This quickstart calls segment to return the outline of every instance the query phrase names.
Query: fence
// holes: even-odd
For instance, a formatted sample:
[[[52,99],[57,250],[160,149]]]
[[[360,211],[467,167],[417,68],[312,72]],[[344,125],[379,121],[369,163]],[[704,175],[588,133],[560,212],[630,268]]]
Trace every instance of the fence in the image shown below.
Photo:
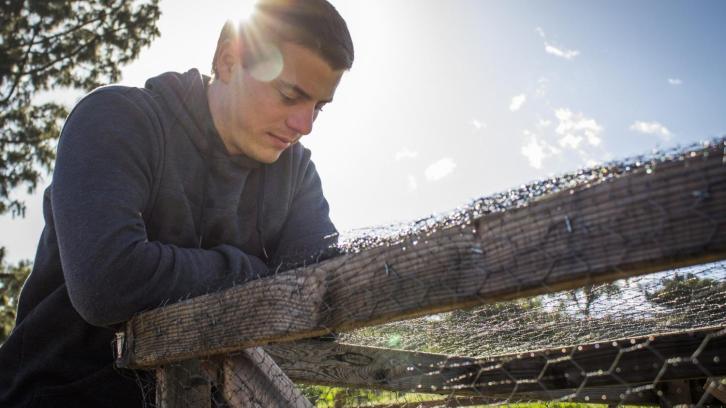
[[[464,406],[525,401],[576,401],[614,404],[726,404],[726,297],[726,265],[721,263],[665,275],[653,274],[693,265],[703,265],[726,258],[726,139],[688,150],[637,158],[535,183],[502,194],[481,199],[445,217],[425,219],[389,234],[376,233],[344,244],[345,254],[322,262],[304,266],[232,288],[136,315],[117,336],[117,366],[156,371],[155,404],[159,406],[312,406],[308,398],[320,394],[320,389],[300,390],[293,382],[391,391],[389,400],[376,406]],[[635,280],[644,290],[652,306],[629,304],[622,294]],[[331,397],[330,406],[363,405],[367,394],[353,391]],[[530,330],[517,347],[493,347],[513,338],[507,323],[526,316],[516,326]],[[673,298],[689,291],[687,302]],[[426,347],[410,347],[425,337]],[[581,334],[562,338],[561,332]]]

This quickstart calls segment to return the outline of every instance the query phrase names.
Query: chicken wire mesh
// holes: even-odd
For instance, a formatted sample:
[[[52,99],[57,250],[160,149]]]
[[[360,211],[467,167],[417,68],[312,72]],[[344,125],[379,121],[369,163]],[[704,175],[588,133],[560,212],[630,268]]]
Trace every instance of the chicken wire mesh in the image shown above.
[[[432,367],[416,367],[411,376],[428,378],[428,384],[416,384],[416,390],[440,392],[478,394],[480,401],[515,403],[532,399],[595,402],[611,404],[652,403],[668,406],[684,403],[717,404],[702,393],[708,379],[723,375],[726,327],[726,263],[715,263],[616,281],[608,284],[590,285],[573,290],[451,312],[361,329],[340,335],[339,342],[469,357],[468,361],[443,359]],[[683,386],[683,395],[666,395],[663,390],[673,376],[691,380],[701,392],[690,395],[691,385]]]
[[[399,225],[360,230],[341,241],[332,260],[317,263],[331,252],[275,267],[276,276],[248,283],[232,304],[219,295],[202,302],[182,302],[173,312],[128,325],[125,340],[117,344],[119,354],[147,354],[150,361],[163,361],[170,354],[195,356],[181,363],[166,363],[152,375],[135,373],[150,406],[315,406],[328,407],[357,406],[422,407],[528,403],[533,401],[674,406],[715,406],[724,404],[726,365],[726,262],[707,262],[722,258],[726,231],[725,140],[713,140],[690,148],[655,153],[547,179],[475,201],[455,211]],[[228,327],[223,317],[235,313],[248,315],[248,325]],[[283,332],[289,339],[315,339],[275,344]],[[633,174],[641,177],[611,188],[610,181],[629,180]],[[243,348],[244,344],[270,344],[262,348]],[[188,322],[197,327],[191,335],[185,328]],[[234,348],[220,340],[234,337]],[[229,334],[233,330],[254,334]]]
[[[366,328],[340,335],[339,340],[346,343],[477,357],[482,357],[618,339],[717,326],[726,326],[726,263],[721,262],[619,280],[608,284],[588,285],[574,290],[488,305],[466,310],[461,309],[446,313]]]

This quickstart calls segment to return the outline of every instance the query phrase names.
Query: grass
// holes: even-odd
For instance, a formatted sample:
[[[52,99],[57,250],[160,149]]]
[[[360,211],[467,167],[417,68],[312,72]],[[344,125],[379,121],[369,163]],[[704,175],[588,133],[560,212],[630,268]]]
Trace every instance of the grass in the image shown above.
[[[403,393],[374,390],[365,390],[309,385],[298,385],[302,392],[318,408],[328,408],[378,406],[388,404],[410,404],[411,408],[415,408],[415,403],[439,400],[444,400],[446,396],[435,394],[411,393]],[[496,405],[500,406],[517,408],[606,408],[607,404],[564,402],[525,402],[519,403]],[[471,407],[483,407],[494,406],[484,404]],[[641,407],[633,404],[628,407]]]

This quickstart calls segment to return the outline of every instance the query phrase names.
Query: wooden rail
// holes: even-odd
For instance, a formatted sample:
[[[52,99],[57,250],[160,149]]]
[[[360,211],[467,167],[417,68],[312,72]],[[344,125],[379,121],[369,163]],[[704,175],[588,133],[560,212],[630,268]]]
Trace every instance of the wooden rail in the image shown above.
[[[483,216],[469,225],[441,230],[392,245],[347,255],[217,293],[210,294],[140,314],[128,322],[118,344],[118,366],[133,368],[148,368],[198,357],[225,354],[254,346],[318,336],[334,330],[341,331],[470,306],[539,294],[683,266],[726,258],[726,172],[722,146],[718,145],[706,154],[659,164],[651,174],[642,169],[607,182],[549,195],[525,207]]]
[[[479,359],[465,357],[368,347],[310,340],[292,343],[267,346],[266,350],[290,378],[297,382],[345,387],[383,389],[392,391],[452,394],[502,400],[542,399],[551,400],[569,396],[571,400],[587,402],[593,399],[619,403],[658,402],[657,396],[651,392],[643,393],[637,386],[648,385],[656,386],[694,378],[721,377],[726,375],[726,361],[720,361],[726,346],[726,328],[707,328],[697,330],[611,340],[595,343]]]

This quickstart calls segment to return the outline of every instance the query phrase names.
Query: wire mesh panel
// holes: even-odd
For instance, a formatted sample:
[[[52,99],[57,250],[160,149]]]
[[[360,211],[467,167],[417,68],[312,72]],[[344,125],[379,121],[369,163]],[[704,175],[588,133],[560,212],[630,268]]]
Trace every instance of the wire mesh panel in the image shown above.
[[[688,391],[690,404],[700,402],[708,379],[723,376],[726,371],[723,361],[726,343],[726,263],[718,263],[649,275],[532,298],[506,302],[357,330],[340,336],[342,342],[372,346],[441,353],[447,356],[469,356],[469,359],[444,357],[432,362],[415,359],[418,365],[400,358],[387,369],[408,373],[408,378],[396,378],[396,388],[403,389],[406,383],[413,385],[412,390],[458,394],[478,394],[482,397],[498,396],[501,401],[513,402],[532,399],[583,401],[613,403],[670,403],[663,389],[674,380],[699,380],[693,386],[701,390],[690,398],[691,386],[683,386],[683,392]],[[322,375],[298,373],[299,363],[284,368],[291,376],[313,382],[324,380]]]
[[[341,243],[337,257],[320,262],[317,254],[297,265],[281,265],[275,276],[144,313],[131,320],[116,341],[119,366],[156,370],[152,406],[459,406],[536,401],[707,406],[723,404],[722,377],[726,377],[726,323],[726,266],[716,261],[726,257],[726,141],[718,140],[691,148],[613,163],[542,181],[481,199],[451,213],[397,226],[362,231]]]
[[[478,357],[551,348],[567,345],[600,342],[614,339],[643,336],[653,333],[665,333],[709,327],[726,326],[726,263],[719,262],[619,280],[608,284],[590,285],[572,290],[478,307],[362,329],[341,335],[339,340],[343,342],[373,346]]]

